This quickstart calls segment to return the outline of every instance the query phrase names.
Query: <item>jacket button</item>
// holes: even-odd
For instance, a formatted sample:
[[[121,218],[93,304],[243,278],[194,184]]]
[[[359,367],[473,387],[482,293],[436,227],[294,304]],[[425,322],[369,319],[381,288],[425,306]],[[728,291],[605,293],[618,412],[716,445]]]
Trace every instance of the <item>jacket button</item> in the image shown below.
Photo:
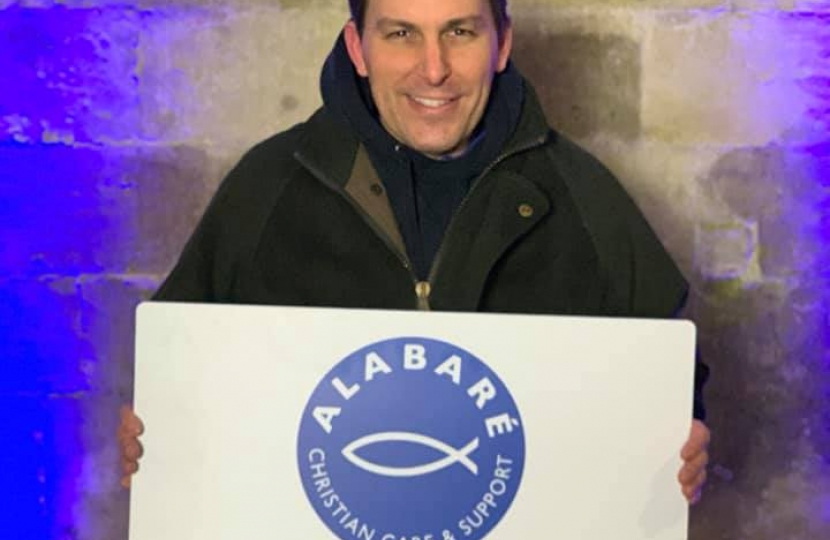
[[[518,208],[518,212],[520,216],[524,218],[528,218],[532,217],[534,213],[534,209],[531,205],[527,204],[521,204]]]
[[[371,185],[370,190],[374,195],[379,196],[383,194],[383,189],[381,185],[377,183],[375,183]]]

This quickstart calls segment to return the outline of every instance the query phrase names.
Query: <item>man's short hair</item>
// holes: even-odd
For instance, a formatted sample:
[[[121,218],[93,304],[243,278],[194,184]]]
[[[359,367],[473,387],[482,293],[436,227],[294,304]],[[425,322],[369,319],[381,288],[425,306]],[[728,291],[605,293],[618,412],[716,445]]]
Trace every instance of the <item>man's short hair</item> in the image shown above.
[[[498,36],[502,37],[505,30],[509,22],[509,17],[507,13],[507,0],[488,0],[496,25]],[[369,0],[349,0],[349,6],[352,19],[356,22],[359,33],[362,33],[364,27],[366,6]]]

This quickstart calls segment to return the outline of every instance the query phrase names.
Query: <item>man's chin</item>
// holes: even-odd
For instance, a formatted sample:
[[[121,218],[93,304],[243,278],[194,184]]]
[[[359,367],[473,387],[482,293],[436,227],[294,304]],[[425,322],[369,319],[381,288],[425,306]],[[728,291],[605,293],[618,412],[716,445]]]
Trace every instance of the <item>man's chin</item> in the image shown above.
[[[455,157],[463,152],[466,146],[455,140],[441,140],[439,141],[433,140],[412,141],[409,147],[431,158],[448,158]]]

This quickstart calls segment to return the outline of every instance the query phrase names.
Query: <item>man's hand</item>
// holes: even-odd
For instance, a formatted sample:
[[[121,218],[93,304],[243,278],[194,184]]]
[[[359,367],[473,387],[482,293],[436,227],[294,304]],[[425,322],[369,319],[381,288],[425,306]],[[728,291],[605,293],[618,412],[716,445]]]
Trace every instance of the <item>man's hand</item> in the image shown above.
[[[120,411],[120,423],[117,434],[120,451],[120,460],[122,472],[121,485],[126,488],[130,487],[132,475],[138,471],[139,467],[138,460],[143,454],[143,448],[138,438],[144,431],[144,427],[142,422],[138,416],[136,416],[131,407],[124,405]]]
[[[710,432],[704,423],[695,419],[692,424],[690,435],[688,440],[682,449],[681,454],[684,464],[678,475],[678,479],[681,485],[683,494],[691,505],[699,501],[702,488],[706,481],[707,474],[706,469],[709,460],[708,447],[710,440]]]

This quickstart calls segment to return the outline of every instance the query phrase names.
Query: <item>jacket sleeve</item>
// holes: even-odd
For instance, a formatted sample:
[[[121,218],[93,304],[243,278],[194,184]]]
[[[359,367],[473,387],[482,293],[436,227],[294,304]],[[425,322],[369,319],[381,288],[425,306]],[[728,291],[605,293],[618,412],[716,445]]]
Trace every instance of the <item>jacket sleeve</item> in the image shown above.
[[[187,243],[173,269],[153,296],[151,300],[177,302],[215,302],[219,301],[221,291],[227,288],[226,282],[231,279],[229,265],[217,265],[217,260],[222,258],[216,254],[219,243],[218,222],[222,213],[221,190],[215,196]]]
[[[221,183],[192,235],[186,244],[177,262],[152,299],[158,301],[195,302],[230,302],[237,268],[247,252],[252,251],[259,237],[261,217],[269,211],[267,204],[271,195],[263,193],[262,184],[267,181],[278,182],[278,178],[268,173],[269,169],[265,156],[269,150],[261,143],[250,150],[228,174]]]
[[[579,208],[609,282],[608,314],[618,316],[652,318],[676,318],[685,304],[688,293],[688,283],[636,205],[613,175],[591,155],[561,136],[557,136],[557,140],[550,152],[551,158]],[[704,387],[709,376],[709,368],[697,355],[695,364],[693,417],[704,421],[706,414],[703,395]]]

